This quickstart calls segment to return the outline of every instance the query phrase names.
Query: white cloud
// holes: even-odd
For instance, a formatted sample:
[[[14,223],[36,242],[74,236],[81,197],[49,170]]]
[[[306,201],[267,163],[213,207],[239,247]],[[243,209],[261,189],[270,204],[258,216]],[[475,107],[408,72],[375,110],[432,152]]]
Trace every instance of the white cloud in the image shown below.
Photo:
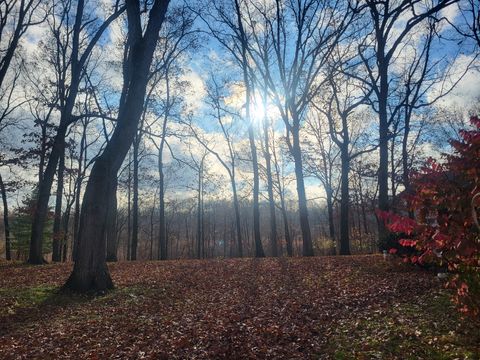
[[[463,76],[467,68],[472,61],[472,56],[462,55],[456,59],[452,65],[452,69],[454,70],[447,80],[445,84],[439,83],[434,86],[428,96],[429,100],[431,100],[449,88],[462,76],[463,77],[452,91],[446,96],[439,100],[438,104],[444,106],[450,106],[457,105],[466,109],[471,107],[472,103],[476,102],[480,96],[480,87],[477,85],[480,84],[480,73],[479,68],[480,62],[476,60],[476,67],[471,67],[465,75]]]

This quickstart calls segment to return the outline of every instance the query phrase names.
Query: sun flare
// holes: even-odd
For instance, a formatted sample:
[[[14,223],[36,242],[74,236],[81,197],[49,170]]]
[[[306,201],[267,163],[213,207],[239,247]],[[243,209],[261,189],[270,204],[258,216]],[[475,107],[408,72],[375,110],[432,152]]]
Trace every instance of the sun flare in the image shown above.
[[[261,96],[255,95],[252,100],[250,104],[250,115],[251,121],[256,122],[263,122],[266,116],[271,116],[276,110],[275,106],[268,101],[267,101],[266,105]]]

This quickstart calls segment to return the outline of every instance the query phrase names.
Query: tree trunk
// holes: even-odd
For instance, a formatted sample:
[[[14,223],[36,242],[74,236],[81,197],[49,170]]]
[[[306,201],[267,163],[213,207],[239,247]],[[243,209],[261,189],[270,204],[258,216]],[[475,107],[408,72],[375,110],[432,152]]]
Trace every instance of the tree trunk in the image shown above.
[[[168,258],[167,249],[167,235],[166,230],[165,207],[165,183],[163,168],[163,151],[166,139],[167,121],[168,123],[170,100],[170,83],[167,69],[166,76],[166,104],[167,104],[163,120],[161,139],[159,147],[158,160],[159,186],[159,216],[158,259],[165,260]]]
[[[384,60],[379,63],[380,82],[379,107],[379,153],[380,157],[379,161],[378,178],[378,207],[380,211],[389,211],[388,186],[388,146],[389,140],[388,117],[387,109],[388,99],[388,82],[387,73],[388,69],[383,64]],[[388,231],[383,221],[377,218],[379,242],[379,250],[383,250],[388,238]],[[379,53],[379,57],[384,57]],[[380,53],[382,49],[378,49]]]
[[[74,44],[78,39],[81,28],[81,24],[84,6],[84,1],[82,0],[77,3],[77,12],[73,32],[73,47],[76,54],[72,56],[72,75],[68,97],[63,108],[62,108],[60,121],[45,171],[40,182],[39,181],[37,200],[32,225],[29,256],[28,262],[31,264],[41,264],[45,262],[43,258],[42,250],[44,229],[48,211],[48,206],[51,190],[59,159],[64,151],[66,131],[69,125],[77,96],[81,77],[81,72],[78,66],[78,60],[76,57],[78,54],[78,43]]]
[[[107,206],[111,193],[110,189],[116,180],[118,171],[134,139],[143,108],[149,71],[158,38],[159,31],[164,19],[169,2],[157,0],[153,3],[144,35],[142,35],[142,23],[140,17],[140,5],[138,1],[132,0],[127,0],[128,31],[132,46],[130,58],[132,73],[124,80],[130,82],[129,90],[124,103],[119,110],[118,121],[110,141],[106,146],[103,152],[94,163],[86,189],[82,207],[80,223],[80,237],[77,260],[72,273],[64,287],[74,290],[84,292],[93,290],[102,291],[112,288],[113,284],[106,265],[105,256],[105,238],[107,211]]]
[[[327,211],[329,230],[329,237],[331,241],[331,255],[335,255],[336,254],[335,245],[335,226],[334,222],[333,205],[333,191],[330,186],[326,186],[326,195],[327,207]]]
[[[250,123],[248,133],[249,133],[250,149],[251,150],[254,182],[253,191],[254,200],[253,209],[254,235],[255,253],[255,257],[265,257],[261,239],[260,226],[260,220],[259,197],[259,176],[258,163],[257,152],[255,143],[255,139],[252,125],[250,120]]]
[[[243,80],[245,88],[245,116],[248,123],[248,130],[252,162],[254,182],[253,188],[254,202],[253,210],[254,232],[255,257],[265,257],[261,240],[260,225],[259,196],[259,179],[258,162],[255,141],[251,116],[250,112],[251,96],[251,89],[248,71],[249,69],[247,54],[247,37],[243,27],[240,5],[238,0],[235,0],[236,17],[238,22],[239,38],[241,45],[241,52],[242,58],[241,65],[243,73]]]
[[[137,258],[138,237],[139,223],[139,211],[138,198],[139,176],[138,178],[139,162],[138,153],[139,149],[140,135],[138,130],[133,145],[133,192],[132,215],[132,231],[131,254],[131,260],[136,260]]]
[[[243,257],[242,237],[240,212],[239,203],[236,185],[235,179],[232,175],[231,180],[231,181],[233,196],[235,218],[236,234],[237,238],[238,256]]]
[[[129,153],[128,166],[127,192],[127,255],[126,259],[129,260],[127,261],[131,260],[131,253],[132,245],[131,247],[132,241],[131,242],[132,237],[132,223],[131,219],[132,215],[131,207],[132,209],[131,202],[131,196],[132,178],[131,173],[132,175],[131,166],[131,153]]]
[[[200,259],[203,257],[204,236],[203,217],[203,202],[202,198],[203,194],[203,168],[204,158],[202,158],[198,174],[198,185],[197,208],[197,258]]]
[[[392,136],[390,144],[391,144],[390,149],[390,170],[391,174],[390,179],[390,184],[391,194],[390,203],[394,205],[395,204],[396,196],[396,189],[395,168],[395,139],[396,135]]]
[[[340,216],[340,255],[350,255],[349,223],[349,180],[350,160],[348,152],[348,140],[343,139],[345,140],[341,148],[341,193]]]
[[[264,122],[264,133],[265,149],[264,154],[265,158],[266,166],[267,188],[269,201],[270,221],[270,238],[271,254],[274,258],[278,256],[278,240],[276,219],[275,202],[273,190],[273,181],[272,176],[271,161],[269,134],[269,129],[270,127],[267,113],[265,113]],[[263,102],[264,110],[267,106],[266,101],[267,94],[264,94],[264,98]]]
[[[275,170],[276,181],[277,181],[279,191],[278,191],[280,199],[280,207],[283,220],[284,229],[284,233],[286,245],[287,253],[288,256],[293,256],[293,248],[291,236],[289,226],[288,218],[286,210],[285,201],[280,176],[280,172],[278,166],[278,162],[277,160],[275,147],[273,145],[273,149],[272,153],[274,158]]]
[[[43,236],[45,223],[48,213],[48,206],[51,190],[59,159],[63,151],[66,131],[67,129],[65,117],[67,115],[64,115],[58,128],[57,132],[44,175],[39,185],[36,205],[32,225],[28,263],[33,264],[41,264],[45,263],[42,252]]]
[[[61,240],[63,237],[61,231],[62,207],[63,192],[64,182],[65,158],[65,151],[64,147],[62,153],[60,156],[57,175],[57,184],[56,201],[55,208],[53,229],[52,254],[52,261],[57,262],[61,262]]]
[[[64,147],[66,131],[72,119],[72,113],[76,100],[83,73],[85,63],[96,43],[109,24],[117,18],[124,10],[117,11],[108,18],[100,27],[98,31],[85,48],[85,52],[79,57],[79,50],[81,46],[81,33],[84,28],[83,20],[85,0],[77,0],[75,20],[72,29],[71,55],[69,60],[69,64],[71,72],[68,96],[61,110],[61,115],[59,124],[46,169],[38,188],[38,194],[32,226],[29,257],[28,262],[32,264],[40,264],[44,262],[42,254],[42,248],[44,228],[48,210],[48,206],[50,194],[58,162]]]
[[[164,185],[163,160],[162,151],[159,151],[159,162],[158,166],[159,174],[159,237],[158,259],[163,260],[167,260],[166,232],[165,210]]]
[[[106,261],[111,262],[115,262],[118,260],[117,255],[117,229],[116,231],[117,223],[117,188],[118,182],[115,180],[110,189],[111,193],[109,196],[108,210],[107,215],[107,219],[106,240],[107,244],[106,255]]]
[[[83,166],[84,158],[87,146],[86,132],[87,128],[85,122],[82,131],[82,135],[80,143],[79,157],[78,161],[77,176],[75,187],[75,204],[74,221],[73,230],[72,253],[72,260],[75,261],[76,257],[76,252],[78,241],[78,237],[80,218],[81,194],[82,184],[84,176],[83,172],[84,172]]]
[[[5,233],[5,248],[6,260],[11,260],[11,244],[10,233],[9,218],[9,214],[7,198],[6,190],[1,174],[0,175],[0,189],[2,198],[3,206],[4,231]]]
[[[71,210],[72,203],[69,203],[65,212],[63,215],[62,224],[62,232],[63,236],[62,241],[62,250],[61,252],[62,262],[66,262],[67,260],[68,240],[69,226]]]
[[[303,242],[302,250],[303,256],[314,256],[311,233],[308,216],[307,198],[306,197],[303,172],[303,167],[301,151],[299,140],[299,128],[294,128],[292,132],[293,144],[292,149],[292,155],[294,159],[296,182],[300,220]]]
[[[405,121],[404,132],[402,142],[402,164],[403,172],[402,176],[403,180],[403,184],[405,188],[405,193],[409,196],[411,191],[410,180],[410,170],[408,154],[408,139],[410,131],[410,111],[406,115]],[[410,202],[407,197],[408,214],[409,218],[414,219],[414,213],[410,206]]]

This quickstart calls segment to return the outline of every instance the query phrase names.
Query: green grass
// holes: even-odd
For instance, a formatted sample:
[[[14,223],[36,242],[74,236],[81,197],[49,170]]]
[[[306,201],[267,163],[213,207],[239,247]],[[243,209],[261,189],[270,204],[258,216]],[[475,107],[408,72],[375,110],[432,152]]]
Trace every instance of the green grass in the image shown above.
[[[335,332],[329,340],[329,347],[335,359],[413,359],[436,359],[440,360],[453,359],[479,359],[479,348],[480,334],[476,333],[478,328],[467,319],[462,319],[455,311],[449,299],[447,292],[444,291],[434,296],[428,295],[423,298],[421,303],[411,303],[407,301],[394,304],[388,309],[379,309],[366,312],[357,316],[353,313],[351,318],[340,320]]]

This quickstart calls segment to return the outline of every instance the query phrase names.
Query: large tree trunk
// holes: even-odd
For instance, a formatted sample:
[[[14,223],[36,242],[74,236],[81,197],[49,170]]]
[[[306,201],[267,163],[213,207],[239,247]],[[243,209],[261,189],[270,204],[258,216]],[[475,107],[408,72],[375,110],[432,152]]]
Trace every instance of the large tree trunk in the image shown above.
[[[10,233],[9,218],[9,214],[7,198],[6,190],[1,174],[0,175],[0,190],[2,198],[3,206],[4,231],[5,235],[5,248],[6,260],[11,260],[11,244]]]
[[[303,244],[302,249],[303,256],[314,256],[312,241],[311,232],[309,223],[307,201],[304,182],[302,157],[299,139],[299,128],[294,128],[292,132],[293,144],[291,151],[294,159],[296,182],[296,186],[297,190],[299,211],[301,231],[302,231]]]
[[[61,239],[63,238],[61,230],[62,209],[62,205],[64,182],[65,158],[65,149],[63,149],[59,162],[57,176],[57,184],[56,201],[55,208],[53,229],[52,254],[52,261],[57,262],[61,262]]]
[[[344,142],[341,148],[341,193],[340,216],[340,255],[350,255],[349,223],[349,180],[350,160],[348,152],[348,141],[344,139]]]
[[[138,195],[139,179],[138,173],[139,167],[139,160],[138,155],[139,149],[140,135],[138,130],[133,145],[133,192],[132,215],[132,232],[131,253],[130,260],[136,260],[137,256],[139,221],[139,208],[138,201],[139,193]]]
[[[114,183],[111,187],[111,193],[109,196],[109,200],[107,218],[106,241],[107,242],[106,257],[106,261],[111,262],[115,262],[118,260],[117,255],[117,192],[117,188],[118,182],[114,180]]]
[[[64,287],[78,291],[102,291],[112,288],[113,284],[105,260],[105,236],[107,212],[111,186],[115,183],[118,171],[134,139],[143,108],[149,71],[157,41],[160,28],[164,20],[169,1],[155,1],[149,14],[149,19],[144,35],[142,35],[141,15],[139,2],[134,0],[127,0],[128,31],[132,46],[130,56],[131,72],[125,81],[129,81],[129,90],[124,103],[119,110],[118,121],[110,141],[106,146],[104,152],[98,157],[93,166],[86,189],[82,207],[80,223],[80,234],[77,259],[72,273]]]
[[[380,157],[379,161],[378,178],[378,207],[380,211],[389,211],[388,185],[388,146],[389,140],[388,117],[387,109],[388,99],[388,87],[387,70],[382,62],[379,63],[379,72],[381,75],[380,84],[379,105],[379,153]],[[383,221],[377,218],[379,242],[379,249],[382,250],[387,241],[388,235],[388,231]]]
[[[87,128],[86,124],[83,124],[82,135],[80,143],[80,148],[79,153],[77,173],[77,177],[75,185],[75,196],[74,219],[73,229],[72,252],[72,260],[75,261],[76,257],[76,252],[77,248],[80,219],[81,193],[82,186],[84,175],[83,163],[87,145],[86,132]]]

